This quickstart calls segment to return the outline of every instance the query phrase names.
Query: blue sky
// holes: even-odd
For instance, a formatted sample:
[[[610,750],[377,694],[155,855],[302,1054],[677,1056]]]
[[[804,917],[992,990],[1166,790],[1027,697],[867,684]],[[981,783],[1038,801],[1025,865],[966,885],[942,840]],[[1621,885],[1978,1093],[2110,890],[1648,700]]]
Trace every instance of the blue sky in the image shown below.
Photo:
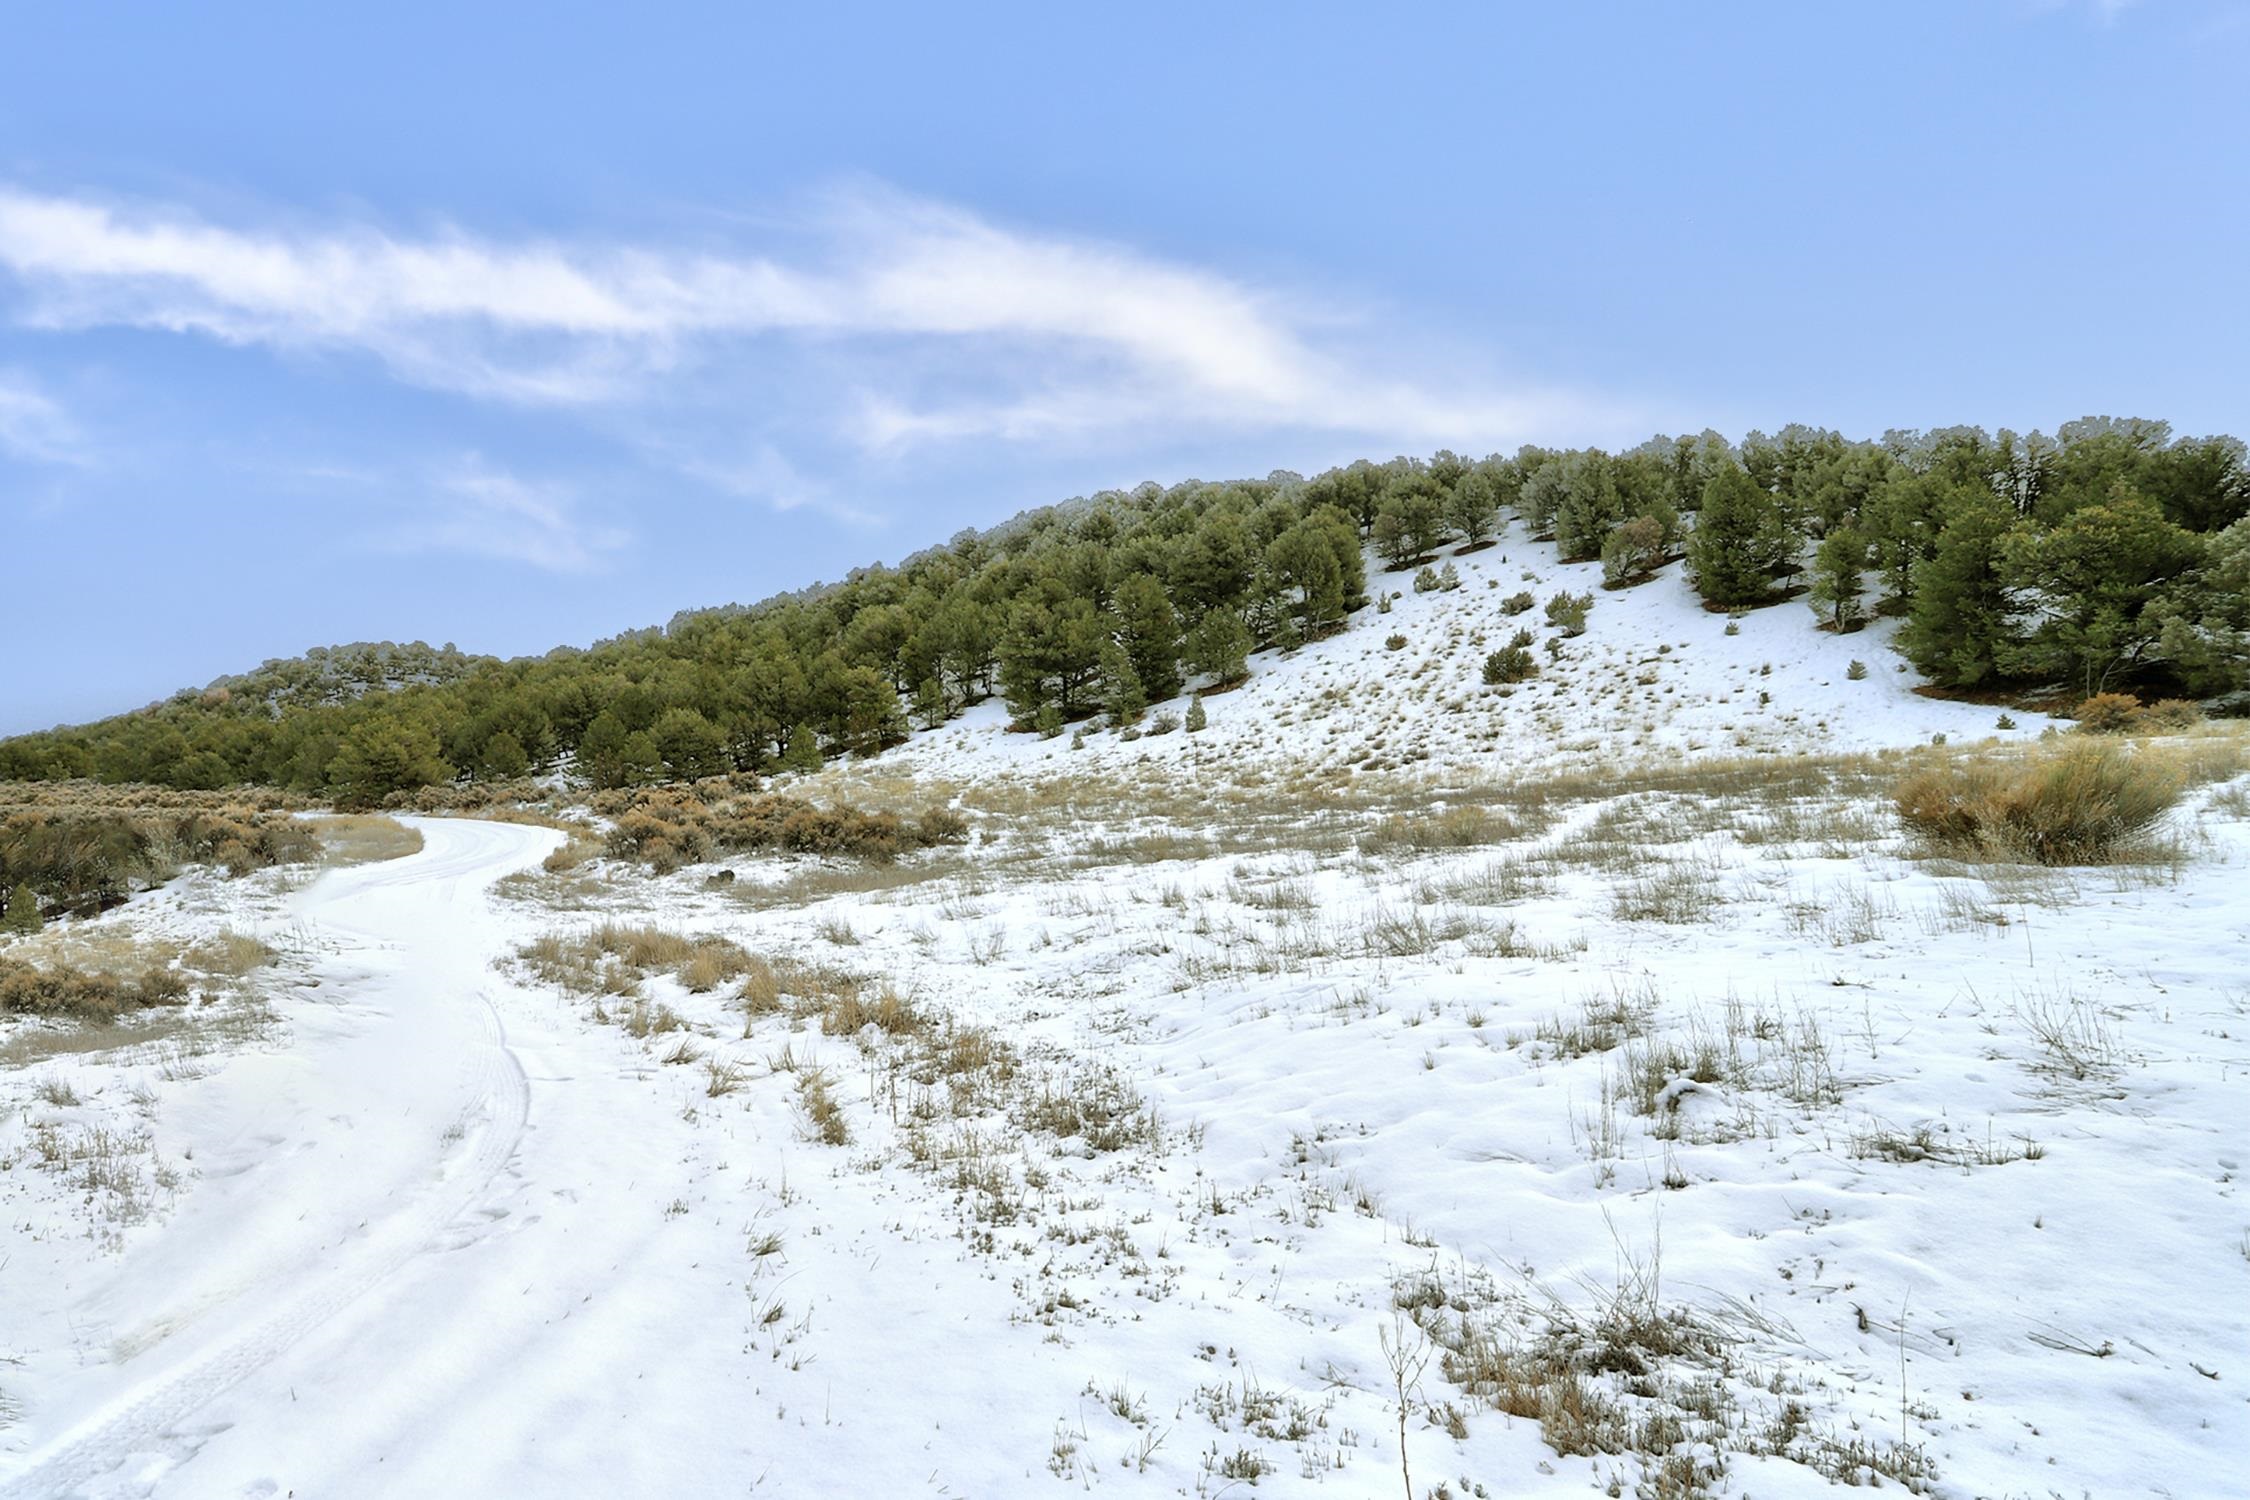
[[[1142,480],[1314,470],[1351,457],[1820,422],[1857,434],[1959,421],[2044,429],[2086,412],[2162,416],[2189,432],[2249,429],[2250,9],[2238,0],[1923,5],[868,7],[14,6],[0,62],[0,733],[113,712],[316,643],[411,637],[518,655],[837,575],[1048,501]]]

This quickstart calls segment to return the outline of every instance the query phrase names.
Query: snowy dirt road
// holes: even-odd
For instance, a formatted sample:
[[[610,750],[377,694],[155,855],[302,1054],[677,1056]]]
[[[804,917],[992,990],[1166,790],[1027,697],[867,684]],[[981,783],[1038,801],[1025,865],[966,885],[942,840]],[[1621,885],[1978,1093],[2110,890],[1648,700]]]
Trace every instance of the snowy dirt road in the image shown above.
[[[661,1216],[616,1213],[614,1187],[655,1176],[633,1158],[633,1114],[651,1107],[648,1092],[616,1077],[576,1085],[533,1006],[502,1024],[511,984],[491,963],[511,937],[490,898],[496,879],[535,863],[559,838],[546,828],[430,819],[419,856],[327,874],[293,898],[298,929],[321,955],[286,1051],[246,1055],[185,1091],[166,1128],[199,1177],[172,1221],[116,1259],[95,1258],[45,1306],[14,1304],[9,1335],[37,1397],[0,1460],[0,1496],[184,1495],[629,1492],[665,1483],[666,1442],[637,1441],[621,1454],[613,1418],[633,1421],[637,1439],[661,1438],[664,1419],[634,1416],[665,1378],[698,1378],[698,1352],[720,1359],[734,1343],[698,1303],[729,1292],[647,1243]],[[668,1349],[667,1369],[626,1394],[643,1373],[611,1358],[624,1326],[634,1347]],[[697,1470],[708,1474],[713,1455],[704,1436]]]

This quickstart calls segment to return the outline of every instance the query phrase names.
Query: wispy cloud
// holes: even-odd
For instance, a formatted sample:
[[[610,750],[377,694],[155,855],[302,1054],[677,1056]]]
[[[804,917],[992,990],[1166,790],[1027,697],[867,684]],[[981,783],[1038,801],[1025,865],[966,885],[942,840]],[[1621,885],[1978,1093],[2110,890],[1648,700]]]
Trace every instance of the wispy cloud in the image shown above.
[[[1445,363],[1392,337],[1352,342],[1349,321],[1292,293],[1090,239],[1004,227],[961,209],[865,186],[836,194],[772,246],[721,251],[552,241],[498,242],[458,230],[407,238],[371,226],[226,228],[182,210],[0,189],[0,267],[22,287],[18,318],[49,329],[120,325],[198,334],[240,345],[363,351],[404,380],[502,401],[596,407],[659,403],[692,381],[723,381],[731,364],[770,379],[795,358],[834,380],[819,418],[841,439],[875,450],[966,438],[1046,441],[1147,429],[1359,431],[1404,441],[1503,440],[1620,417],[1581,392],[1501,384],[1456,370],[1406,376]]]
[[[807,509],[862,528],[877,525],[881,519],[872,512],[837,498],[831,486],[807,474],[770,443],[761,442],[741,457],[708,456],[668,443],[643,443],[644,451],[670,468],[721,493],[759,502],[779,512]]]
[[[83,439],[69,415],[25,374],[0,369],[0,454],[35,463],[76,466],[87,462]]]
[[[363,533],[359,541],[370,550],[397,553],[455,553],[511,561],[556,574],[580,574],[598,571],[632,540],[627,530],[582,516],[574,489],[563,484],[525,479],[470,452],[434,475],[410,481],[335,469],[322,476],[398,497],[386,502],[395,516],[381,531]]]

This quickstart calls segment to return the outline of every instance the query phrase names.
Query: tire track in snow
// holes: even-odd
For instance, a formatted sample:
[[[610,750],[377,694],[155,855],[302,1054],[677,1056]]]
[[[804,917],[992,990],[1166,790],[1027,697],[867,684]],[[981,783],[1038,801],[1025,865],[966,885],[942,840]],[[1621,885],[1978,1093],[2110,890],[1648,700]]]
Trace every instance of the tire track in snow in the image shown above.
[[[345,1245],[332,1268],[313,1273],[313,1284],[298,1289],[248,1330],[140,1385],[32,1454],[26,1468],[0,1485],[0,1500],[49,1500],[81,1494],[134,1459],[163,1459],[201,1444],[180,1438],[180,1429],[196,1412],[276,1359],[311,1332],[364,1298],[436,1239],[474,1204],[513,1156],[529,1118],[527,1076],[511,1050],[488,983],[473,991],[479,1032],[460,1119],[482,1112],[466,1159],[440,1160],[438,1182],[405,1211],[382,1220],[365,1240]],[[540,856],[552,839],[543,829],[451,821],[437,827],[505,830],[508,837],[472,837],[469,849],[428,861],[416,855],[396,864],[346,872],[319,904],[334,905],[384,888],[421,887],[451,908],[464,878],[481,877],[478,888]],[[169,1462],[134,1488],[150,1491],[178,1464]],[[372,937],[380,933],[348,920],[336,923]],[[393,1012],[386,1025],[410,1025],[411,1018]]]

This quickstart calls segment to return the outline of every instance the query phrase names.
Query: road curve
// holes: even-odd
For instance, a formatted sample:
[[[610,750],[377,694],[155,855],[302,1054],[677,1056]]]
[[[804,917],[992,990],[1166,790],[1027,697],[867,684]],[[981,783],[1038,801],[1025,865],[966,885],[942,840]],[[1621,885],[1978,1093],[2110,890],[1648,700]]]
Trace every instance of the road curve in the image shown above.
[[[185,1122],[202,1176],[175,1220],[125,1259],[82,1309],[86,1326],[111,1328],[108,1355],[36,1414],[44,1440],[18,1464],[0,1470],[0,1496],[24,1500],[80,1495],[246,1492],[238,1483],[210,1489],[192,1479],[192,1460],[211,1437],[235,1424],[209,1412],[230,1390],[274,1367],[312,1333],[354,1308],[473,1213],[517,1148],[528,1114],[528,1086],[493,1003],[495,951],[506,936],[488,894],[498,878],[536,863],[560,838],[550,829],[492,822],[417,819],[426,847],[401,860],[325,873],[292,900],[300,933],[322,954],[310,1003],[292,1008],[287,1052],[239,1058],[201,1091]]]

